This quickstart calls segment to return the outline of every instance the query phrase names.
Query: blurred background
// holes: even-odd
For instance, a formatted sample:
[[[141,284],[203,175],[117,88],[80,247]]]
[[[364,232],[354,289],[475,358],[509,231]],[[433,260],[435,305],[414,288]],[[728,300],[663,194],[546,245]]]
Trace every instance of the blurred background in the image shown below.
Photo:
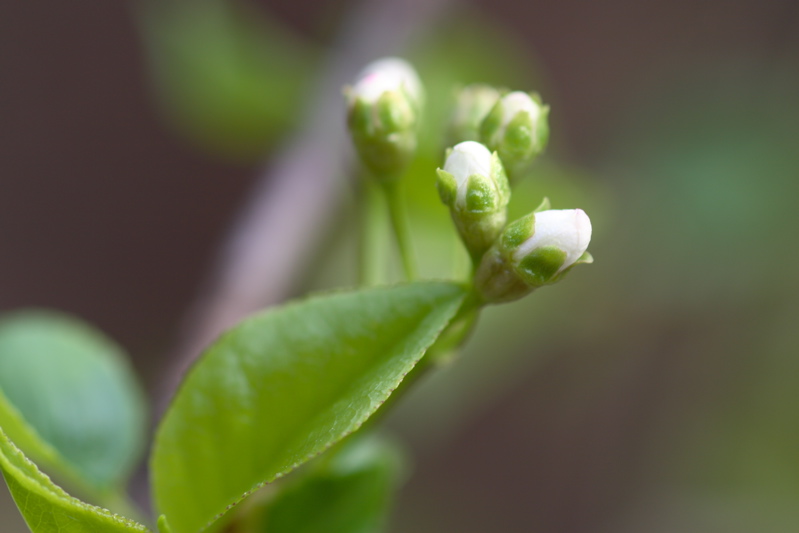
[[[580,268],[565,282],[517,303],[487,310],[471,344],[454,365],[423,382],[389,420],[390,429],[407,443],[413,466],[392,517],[391,532],[694,533],[799,532],[799,249],[794,245],[799,227],[799,2],[789,0],[633,1],[351,1],[267,0],[20,2],[0,0],[0,311],[32,306],[62,309],[91,321],[127,348],[158,410],[202,308],[219,293],[220,246],[243,220],[237,213],[258,198],[279,195],[289,162],[318,141],[336,149],[325,157],[300,157],[306,179],[318,173],[330,193],[326,209],[311,209],[319,223],[303,265],[290,277],[275,276],[273,292],[261,287],[250,306],[334,285],[353,285],[356,186],[337,88],[377,54],[396,53],[416,63],[429,92],[423,148],[407,180],[423,271],[431,277],[450,259],[450,222],[433,189],[434,168],[442,163],[444,129],[454,86],[478,81],[539,92],[552,108],[550,150],[515,193],[511,211],[520,216],[548,195],[556,208],[583,207],[594,221],[593,266]],[[5,533],[26,531],[3,487],[0,491],[0,529]],[[285,249],[268,240],[262,254],[279,258]]]

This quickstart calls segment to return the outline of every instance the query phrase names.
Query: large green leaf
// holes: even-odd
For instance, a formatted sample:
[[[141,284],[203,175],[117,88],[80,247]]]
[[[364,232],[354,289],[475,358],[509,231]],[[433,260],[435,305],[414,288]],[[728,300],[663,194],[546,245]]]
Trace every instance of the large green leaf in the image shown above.
[[[89,505],[70,496],[49,480],[8,438],[4,433],[0,430],[0,469],[8,485],[10,492],[30,529],[34,533],[140,533],[149,531],[144,526],[100,508]]]
[[[97,494],[115,493],[123,486],[139,455],[144,437],[144,419],[143,396],[120,349],[97,331],[76,319],[58,313],[41,311],[24,311],[8,315],[0,321],[0,427],[51,473],[73,482],[79,479],[84,490],[90,489]]]
[[[223,335],[191,370],[157,431],[151,465],[154,498],[159,511],[166,515],[175,533],[193,533],[204,529],[249,493],[284,475],[356,430],[389,396],[457,312],[466,290],[457,284],[427,282],[325,295],[255,315]]]
[[[393,444],[383,439],[372,435],[349,442],[329,457],[324,456],[300,479],[281,490],[275,498],[265,507],[259,523],[252,530],[268,533],[374,533],[383,530],[394,493],[397,488],[402,464],[401,454]]]

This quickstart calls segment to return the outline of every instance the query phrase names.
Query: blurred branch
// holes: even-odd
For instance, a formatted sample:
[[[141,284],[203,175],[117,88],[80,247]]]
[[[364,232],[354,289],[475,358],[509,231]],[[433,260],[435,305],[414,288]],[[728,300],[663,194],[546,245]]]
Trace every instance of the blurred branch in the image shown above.
[[[298,276],[305,272],[304,266],[324,233],[321,229],[337,208],[342,190],[339,180],[351,166],[351,151],[345,130],[341,87],[353,78],[362,66],[376,57],[395,53],[430,25],[453,0],[371,0],[360,4],[345,23],[320,75],[298,132],[268,165],[234,225],[205,289],[187,316],[178,346],[170,360],[172,368],[167,372],[159,400],[159,408],[163,408],[183,373],[205,346],[224,330],[255,310],[278,303],[291,294]]]

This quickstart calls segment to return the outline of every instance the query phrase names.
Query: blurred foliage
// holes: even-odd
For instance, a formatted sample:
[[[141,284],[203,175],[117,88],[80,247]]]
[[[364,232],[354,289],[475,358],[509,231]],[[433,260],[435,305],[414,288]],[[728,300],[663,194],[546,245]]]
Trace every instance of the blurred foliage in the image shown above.
[[[315,533],[322,531],[329,533],[371,533],[384,530],[385,523],[403,472],[404,458],[395,444],[383,438],[372,435],[358,436],[352,440],[344,442],[341,447],[315,460],[306,471],[299,472],[295,480],[287,479],[287,486],[255,516],[260,522],[254,530],[272,533]]]
[[[296,124],[298,109],[306,97],[307,85],[316,63],[317,51],[251,3],[226,0],[205,0],[196,2],[148,0],[140,5],[140,26],[146,52],[147,66],[161,109],[174,128],[191,142],[208,152],[229,158],[255,160],[264,155],[270,144],[283,137]]]
[[[0,418],[9,437],[17,438],[24,451],[42,462],[51,475],[56,475],[97,503],[112,507],[124,488],[144,448],[146,421],[144,395],[123,351],[103,334],[78,319],[54,311],[29,310],[7,314],[0,321],[0,400],[7,398],[8,402],[0,401]]]
[[[623,299],[626,315],[643,310],[653,318],[647,330],[625,331],[619,318],[607,326],[636,336],[653,351],[640,357],[672,359],[672,374],[651,429],[651,442],[644,461],[651,470],[640,483],[652,492],[640,496],[651,512],[634,531],[665,531],[654,526],[659,520],[679,531],[796,531],[799,525],[795,502],[799,496],[799,340],[797,333],[799,278],[795,272],[798,250],[793,244],[799,216],[794,204],[799,191],[796,126],[799,116],[795,100],[799,85],[796,69],[739,62],[692,71],[652,94],[648,100],[630,110],[629,117],[606,156],[625,191],[625,211],[602,275]],[[673,338],[665,345],[657,341],[670,331]]]

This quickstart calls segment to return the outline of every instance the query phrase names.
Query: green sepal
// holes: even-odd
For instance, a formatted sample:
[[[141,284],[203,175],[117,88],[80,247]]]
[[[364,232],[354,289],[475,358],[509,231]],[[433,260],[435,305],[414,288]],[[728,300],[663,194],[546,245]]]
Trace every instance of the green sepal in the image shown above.
[[[348,115],[348,126],[353,135],[359,137],[368,137],[373,135],[375,129],[371,105],[362,98],[355,98],[351,103],[350,109]],[[349,89],[345,89],[346,95]]]
[[[511,181],[520,177],[526,168],[544,149],[548,141],[549,135],[548,119],[549,107],[543,104],[539,95],[535,93],[528,93],[531,98],[540,108],[539,115],[534,121],[528,110],[519,110],[503,128],[504,111],[502,99],[498,100],[486,117],[481,125],[480,132],[482,142],[492,150],[497,150]]]
[[[416,95],[412,94],[408,89],[405,83],[402,83],[399,89],[399,93],[404,97],[414,114],[415,122],[418,122],[424,108],[426,96],[423,86],[419,86],[419,93]]]
[[[533,213],[537,213],[551,209],[551,205],[550,201],[548,197],[544,197],[541,203],[533,211]]]
[[[554,246],[545,246],[536,249],[528,254],[515,266],[515,270],[525,283],[533,287],[538,287],[553,282],[559,270],[563,265],[567,256],[566,252]]]
[[[555,276],[551,281],[551,283],[557,282],[563,279],[576,265],[585,264],[590,264],[594,262],[593,256],[588,252],[586,251],[574,263],[566,268]]]
[[[457,182],[454,176],[450,173],[442,169],[437,169],[437,180],[436,184],[438,192],[442,202],[446,205],[451,207],[452,206],[457,194]]]
[[[483,255],[474,277],[475,288],[483,304],[489,303],[493,304],[514,301],[530,293],[533,289],[530,285],[523,281],[518,274],[511,266],[510,257],[495,245]]]
[[[498,149],[502,152],[502,157],[509,163],[516,163],[516,160],[525,160],[532,156],[537,143],[537,139],[534,134],[534,126],[532,118],[527,110],[519,110],[506,126],[504,138],[500,142]]]
[[[489,178],[478,174],[474,174],[468,177],[465,199],[465,210],[470,214],[475,215],[491,213],[497,210],[499,202],[498,194],[493,184]]]
[[[502,100],[499,99],[484,119],[480,127],[480,133],[481,141],[493,151],[497,149],[501,141],[498,137],[502,125],[503,113]]]
[[[534,234],[535,220],[535,213],[530,213],[508,225],[503,232],[500,241],[500,245],[504,252],[510,252],[515,249],[528,239]]]
[[[415,125],[415,112],[404,93],[396,91],[386,91],[380,97],[375,104],[381,130],[385,133],[392,133],[412,129]]]
[[[350,99],[350,108],[348,114],[348,127],[357,152],[365,166],[379,179],[384,182],[392,181],[402,174],[416,151],[417,141],[416,125],[418,112],[402,91],[386,91],[375,103],[370,103],[361,98]]]
[[[537,143],[535,156],[539,155],[544,152],[548,144],[550,131],[549,128],[548,118],[550,109],[549,106],[542,106],[541,109],[536,131]]]
[[[511,190],[509,181],[503,164],[497,152],[493,150],[492,154],[490,171],[492,180],[499,194],[499,206],[504,208],[509,203],[511,196]]]

